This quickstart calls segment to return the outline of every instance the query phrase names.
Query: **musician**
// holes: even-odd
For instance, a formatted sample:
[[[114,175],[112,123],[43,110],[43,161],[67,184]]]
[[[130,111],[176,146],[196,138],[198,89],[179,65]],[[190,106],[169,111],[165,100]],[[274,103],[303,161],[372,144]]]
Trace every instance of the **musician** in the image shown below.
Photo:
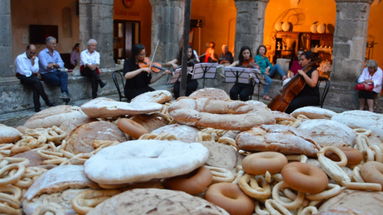
[[[36,55],[36,49],[35,45],[31,44],[27,46],[26,51],[18,56],[15,61],[16,71],[16,76],[24,86],[32,88],[33,93],[33,97],[34,107],[35,112],[39,112],[41,107],[39,97],[41,96],[45,102],[47,106],[54,106],[49,100],[44,90],[44,88],[38,77],[39,67],[38,58]]]
[[[42,79],[46,84],[56,86],[60,86],[61,92],[60,98],[65,102],[68,103],[70,99],[70,95],[68,89],[68,77],[67,72],[63,71],[64,67],[64,63],[58,51],[56,50],[57,42],[56,38],[50,36],[46,38],[46,44],[47,48],[43,49],[38,55],[39,61],[39,71],[41,75]]]
[[[231,87],[230,94],[230,98],[233,100],[238,100],[238,96],[241,101],[245,101],[249,100],[253,92],[253,88],[252,84],[237,83],[236,82],[232,88]],[[236,61],[232,64],[230,66],[240,67],[249,68],[258,68],[258,66],[254,61],[251,51],[250,47],[246,46],[243,46],[240,50],[239,54],[238,61]]]
[[[315,69],[317,69],[316,61],[317,63],[317,58],[316,54],[310,51],[305,51],[307,52],[302,53],[300,57],[300,64],[303,68],[302,70],[298,70],[298,75],[302,76],[305,82],[305,85],[303,89],[291,102],[287,108],[285,112],[290,113],[297,109],[301,107],[308,106],[315,106],[319,105],[320,101],[318,81],[319,76],[319,72]]]
[[[99,78],[100,72],[100,68],[99,70],[100,62],[100,56],[99,52],[96,51],[97,45],[97,41],[94,39],[90,39],[87,44],[87,49],[83,50],[80,55],[80,60],[81,58],[80,65],[80,71],[81,75],[86,77],[90,80],[92,89],[92,97],[93,99],[97,97],[98,86],[99,84],[102,89],[106,84]]]
[[[204,56],[204,60],[202,61],[206,63],[209,62],[217,62],[218,60],[217,58],[216,60],[215,49],[215,42],[211,41],[212,42],[209,42],[208,48],[206,50]]]
[[[155,78],[152,78],[152,71],[149,67],[148,63],[145,63],[146,51],[144,45],[140,44],[135,44],[132,48],[132,53],[130,58],[125,61],[123,71],[126,82],[124,92],[127,99],[129,101],[138,95],[147,92],[155,90],[148,85],[153,83],[160,79],[164,74],[170,74],[170,71],[167,70],[159,75]],[[145,65],[140,67],[139,65]]]
[[[373,84],[374,88],[373,87],[372,91],[360,90],[358,93],[359,100],[360,106],[360,110],[364,110],[365,105],[367,102],[368,110],[372,112],[374,111],[374,102],[378,95],[382,89],[382,85],[383,73],[381,68],[379,68],[377,62],[374,60],[368,60],[366,63],[366,68],[364,68],[361,74],[358,79],[358,83],[371,84]]]
[[[187,81],[186,96],[188,96],[195,91],[198,87],[198,82],[196,79],[192,79],[192,74],[188,74],[187,77]],[[188,46],[188,50],[187,57],[188,57],[187,64],[188,67],[194,67],[194,65],[198,62],[194,54],[193,55],[193,51],[192,47]],[[172,65],[174,69],[178,68],[182,64],[182,60],[183,48],[181,48],[178,55],[177,59],[175,59],[167,63]],[[173,93],[175,98],[177,98],[181,95],[179,95],[180,91],[180,80],[177,80],[174,84],[173,89]]]
[[[259,66],[261,72],[264,76],[265,81],[266,83],[264,86],[263,99],[267,100],[271,100],[270,96],[268,95],[270,87],[272,83],[272,79],[271,77],[277,72],[282,78],[282,80],[286,79],[286,75],[282,68],[277,64],[276,65],[272,65],[269,60],[266,56],[267,49],[264,45],[260,45],[257,50],[257,54],[255,57],[255,61]]]
[[[223,45],[222,46],[222,52],[220,56],[219,57],[219,64],[228,64],[228,65],[232,64],[234,60],[233,58],[233,54],[229,51],[228,47],[229,46],[225,44]]]

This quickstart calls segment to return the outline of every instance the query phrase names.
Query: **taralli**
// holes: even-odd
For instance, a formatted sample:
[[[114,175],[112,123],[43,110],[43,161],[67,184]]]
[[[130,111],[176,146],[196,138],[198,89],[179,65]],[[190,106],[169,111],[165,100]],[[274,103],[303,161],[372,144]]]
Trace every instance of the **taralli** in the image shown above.
[[[363,135],[367,136],[371,135],[371,130],[366,129],[362,128],[356,128],[354,129],[353,129],[357,135]]]
[[[255,213],[258,215],[270,215],[270,214],[267,209],[263,209],[261,208],[259,203],[258,202],[254,203],[256,204],[255,209]]]
[[[361,175],[365,182],[376,183],[381,184],[383,187],[383,163],[378,162],[374,161],[371,161],[367,162],[360,167],[360,171]]]
[[[335,184],[328,184],[328,188],[331,188],[329,189],[316,194],[310,195],[306,195],[306,198],[312,201],[316,201],[321,200],[328,199],[339,194],[343,190],[339,185]]]
[[[298,212],[298,215],[312,215],[318,213],[318,209],[314,206],[309,206],[304,208]]]
[[[292,215],[292,213],[286,208],[278,202],[274,200],[270,199],[265,201],[265,206],[271,215]]]
[[[72,206],[75,211],[81,215],[87,214],[91,209],[95,207],[102,202],[111,197],[120,193],[122,192],[119,190],[85,190],[77,195],[72,201]]]
[[[36,209],[33,213],[32,215],[48,215],[46,214],[53,215],[65,215],[65,213],[63,209],[59,204],[51,202],[47,202],[46,204],[43,204],[37,208]]]
[[[286,158],[287,156],[288,161],[298,161],[302,163],[306,163],[308,159],[309,158],[305,155],[287,155]]]
[[[0,185],[2,186],[8,184],[14,183],[18,181],[21,178],[25,171],[25,166],[22,164],[10,164],[0,169]],[[10,173],[13,169],[17,169],[17,171],[15,174],[11,175]]]
[[[238,185],[231,183],[218,183],[210,186],[206,192],[205,199],[214,204],[226,210],[232,215],[251,215],[254,210],[255,206],[253,200],[252,200],[242,192]]]
[[[15,215],[22,215],[22,210],[19,208],[16,209],[11,207],[7,204],[3,203],[0,203],[0,214]]]
[[[263,200],[269,198],[271,195],[271,187],[262,176],[256,176],[256,177],[246,174],[240,179],[239,186],[244,193],[253,198]]]
[[[279,182],[273,187],[272,191],[272,195],[273,199],[286,208],[292,210],[298,209],[303,203],[304,199],[304,193],[298,191],[298,195],[296,195],[296,198],[289,202],[283,201],[280,195],[280,191],[284,189],[288,188],[288,185],[283,182]]]
[[[321,169],[309,164],[306,164],[298,162],[293,162],[288,164],[282,169],[281,173],[283,177],[284,181],[287,185],[295,190],[302,192],[311,193],[317,193],[321,192],[326,189],[328,182],[327,176]]]
[[[359,164],[363,159],[363,153],[357,149],[349,147],[339,147],[340,150],[346,155],[347,159],[347,166],[353,166]],[[335,153],[331,150],[326,150],[324,154],[332,160],[337,162],[340,160],[337,154],[338,153]],[[344,159],[343,157],[342,159]]]
[[[361,175],[360,174],[360,168],[361,167],[357,166],[355,168],[354,166],[352,178],[357,182],[362,183],[364,183],[364,181]]]
[[[249,174],[256,175],[260,175],[265,174],[266,171],[268,171],[272,174],[277,173],[279,173],[284,166],[288,163],[287,159],[283,154],[276,152],[258,152],[260,153],[255,153],[247,156],[242,162],[242,166],[245,172]]]
[[[318,153],[318,159],[321,166],[322,170],[326,172],[327,175],[338,183],[347,182],[351,182],[351,181],[350,177],[346,174],[342,168],[338,166],[335,162],[330,159],[326,157],[323,151],[322,151]]]
[[[212,175],[212,178],[214,182],[231,182],[233,181],[235,177],[231,171],[227,169],[218,167],[208,166],[204,166],[209,170]]]
[[[383,152],[380,146],[376,145],[371,145],[370,148],[375,154],[375,161],[381,162],[382,164],[383,160]]]
[[[367,183],[361,182],[363,183],[357,182],[344,182],[342,185],[347,188],[349,189],[358,190],[375,191],[381,191],[382,189],[382,185],[377,183]]]
[[[335,153],[335,154],[338,158],[339,161],[335,161],[333,162],[339,166],[343,167],[347,165],[347,161],[348,161],[346,154],[340,148],[332,146],[325,146],[327,147],[323,147],[320,151],[319,154],[323,154],[322,153],[326,155],[326,153],[330,152]]]
[[[183,191],[192,195],[195,195],[203,192],[207,190],[208,186],[211,184],[213,179],[211,174],[208,168],[202,167],[188,174],[171,178],[165,181],[164,186],[169,189]]]

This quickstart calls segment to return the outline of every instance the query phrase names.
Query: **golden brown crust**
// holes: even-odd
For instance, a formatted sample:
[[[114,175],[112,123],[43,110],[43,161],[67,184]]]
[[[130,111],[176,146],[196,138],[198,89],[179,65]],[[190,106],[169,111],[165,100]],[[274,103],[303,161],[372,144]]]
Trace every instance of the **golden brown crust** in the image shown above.
[[[228,94],[223,90],[215,88],[203,88],[192,93],[189,97],[190,98],[196,99],[201,98],[208,98],[218,100],[222,100],[226,101],[231,99],[230,98]]]
[[[156,129],[164,126],[168,124],[166,119],[165,119],[157,114],[153,113],[155,114],[148,115],[146,114],[136,115],[130,118],[132,120],[140,124],[146,129],[150,132]]]

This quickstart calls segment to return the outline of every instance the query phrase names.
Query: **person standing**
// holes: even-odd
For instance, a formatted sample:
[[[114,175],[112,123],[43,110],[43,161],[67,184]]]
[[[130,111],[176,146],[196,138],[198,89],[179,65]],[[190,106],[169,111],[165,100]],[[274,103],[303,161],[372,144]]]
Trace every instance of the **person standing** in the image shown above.
[[[45,102],[47,106],[54,106],[49,100],[44,90],[44,88],[38,77],[39,67],[39,60],[36,54],[36,45],[31,44],[26,47],[26,51],[22,54],[18,55],[15,61],[16,71],[16,76],[24,86],[31,88],[33,92],[33,96],[34,108],[35,112],[39,112],[41,107],[39,98],[42,97]]]
[[[99,66],[100,64],[100,56],[99,52],[96,51],[97,45],[97,41],[94,39],[90,39],[87,44],[87,49],[86,49],[81,52],[80,59],[80,71],[81,75],[86,77],[90,80],[92,89],[92,98],[96,98],[97,96],[98,86],[99,84],[102,89],[106,84],[99,78],[100,72]]]
[[[61,71],[64,67],[64,63],[58,51],[56,51],[57,42],[56,38],[50,36],[46,38],[46,48],[41,51],[38,56],[39,60],[39,64],[40,68],[39,69],[42,79],[46,84],[54,86],[59,86],[61,91],[60,98],[67,104],[70,100],[70,95],[68,89],[68,77],[67,72]]]

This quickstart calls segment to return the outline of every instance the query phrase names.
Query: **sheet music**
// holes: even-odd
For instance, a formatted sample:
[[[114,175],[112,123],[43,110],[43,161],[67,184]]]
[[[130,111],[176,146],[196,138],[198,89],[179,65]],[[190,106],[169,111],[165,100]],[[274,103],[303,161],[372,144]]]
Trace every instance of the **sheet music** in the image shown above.
[[[171,78],[169,79],[168,83],[172,83],[172,84],[176,82],[176,81],[180,81],[181,78],[182,68],[177,68],[173,73]],[[187,67],[187,74],[193,74],[193,67]]]
[[[217,66],[220,64],[216,63],[199,63],[194,65],[194,73],[192,79],[199,79],[203,78],[208,79],[215,79],[216,76]],[[205,72],[205,77],[204,75]]]
[[[256,69],[252,68],[232,67],[225,67],[224,73],[225,75],[225,82],[228,83],[236,83],[238,77],[238,83],[249,84],[251,83],[251,80],[253,80],[257,83],[259,83],[259,81],[256,75],[256,73],[258,73],[260,72]]]

